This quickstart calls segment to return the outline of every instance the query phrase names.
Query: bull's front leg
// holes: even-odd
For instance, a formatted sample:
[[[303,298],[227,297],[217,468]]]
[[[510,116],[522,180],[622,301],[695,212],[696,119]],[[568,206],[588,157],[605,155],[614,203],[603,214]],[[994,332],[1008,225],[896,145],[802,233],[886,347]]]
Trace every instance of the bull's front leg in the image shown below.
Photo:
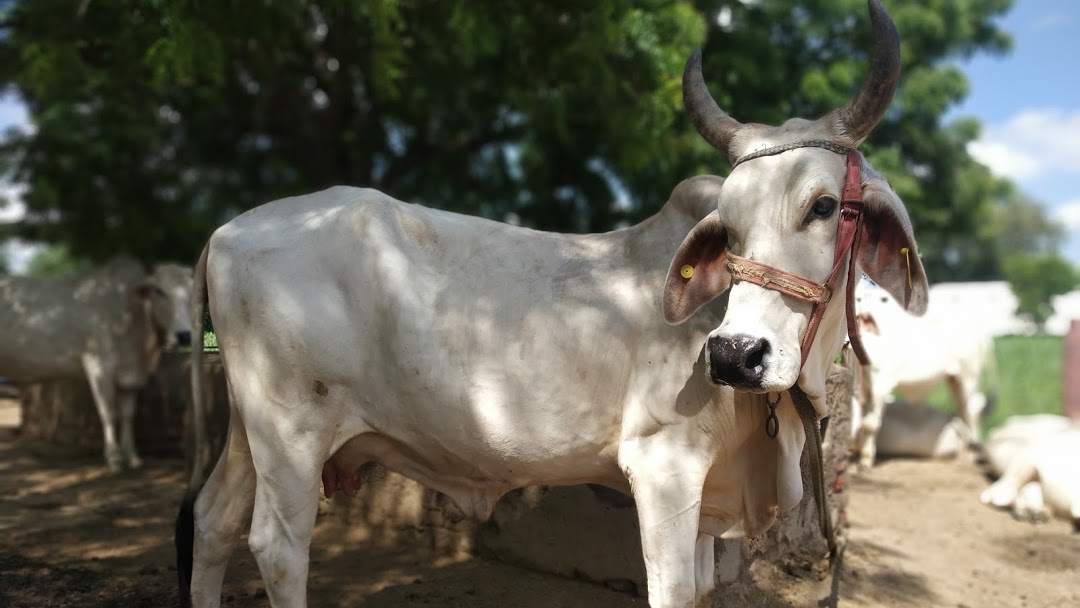
[[[649,605],[653,608],[693,608],[701,597],[708,592],[708,585],[698,590],[697,556],[702,489],[710,463],[704,455],[691,452],[686,445],[667,441],[662,436],[655,435],[624,443],[620,448],[619,457],[620,465],[627,476],[636,502],[647,578]]]
[[[134,422],[136,402],[136,392],[131,389],[123,388],[117,390],[117,397],[120,408],[120,447],[125,464],[132,469],[141,468],[142,462],[136,451],[134,436]]]
[[[116,393],[113,371],[109,366],[105,365],[101,357],[92,353],[82,355],[82,362],[100,419],[103,432],[103,438],[105,459],[108,467],[111,471],[118,471],[121,467],[123,460],[120,448],[116,440],[115,428],[116,418],[116,405],[115,401]]]

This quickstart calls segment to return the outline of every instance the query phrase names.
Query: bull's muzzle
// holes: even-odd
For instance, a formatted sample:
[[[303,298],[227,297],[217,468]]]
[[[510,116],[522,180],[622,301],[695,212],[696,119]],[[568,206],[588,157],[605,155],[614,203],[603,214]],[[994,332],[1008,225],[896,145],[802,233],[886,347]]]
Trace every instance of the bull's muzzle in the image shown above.
[[[709,375],[711,380],[719,384],[729,385],[738,388],[754,389],[762,387],[762,381],[765,371],[765,359],[770,351],[770,345],[767,339],[741,334],[730,336],[710,336],[707,343],[707,355],[709,359]]]
[[[187,347],[191,345],[192,335],[190,331],[177,331],[175,335],[178,346]]]

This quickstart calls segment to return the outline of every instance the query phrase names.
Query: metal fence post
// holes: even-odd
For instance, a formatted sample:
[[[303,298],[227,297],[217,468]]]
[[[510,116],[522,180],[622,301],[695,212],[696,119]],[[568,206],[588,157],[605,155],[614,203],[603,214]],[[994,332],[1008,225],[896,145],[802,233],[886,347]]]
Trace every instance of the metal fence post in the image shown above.
[[[1063,414],[1074,420],[1080,420],[1080,319],[1073,319],[1070,324],[1069,330],[1064,339],[1063,352],[1062,384],[1063,388]]]

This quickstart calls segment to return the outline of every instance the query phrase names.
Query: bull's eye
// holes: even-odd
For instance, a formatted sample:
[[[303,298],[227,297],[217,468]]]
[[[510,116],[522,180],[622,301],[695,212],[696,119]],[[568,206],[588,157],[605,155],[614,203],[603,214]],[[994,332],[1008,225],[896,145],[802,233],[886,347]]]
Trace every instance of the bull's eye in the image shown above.
[[[830,217],[836,209],[837,203],[837,199],[827,195],[819,198],[813,205],[811,210],[813,215],[811,219],[815,218],[822,219]]]

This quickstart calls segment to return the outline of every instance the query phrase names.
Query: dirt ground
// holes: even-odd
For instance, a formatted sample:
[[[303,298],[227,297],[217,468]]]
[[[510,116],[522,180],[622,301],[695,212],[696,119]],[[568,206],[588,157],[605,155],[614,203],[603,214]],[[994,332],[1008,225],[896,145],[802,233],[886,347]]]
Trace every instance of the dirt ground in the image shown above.
[[[894,460],[851,480],[849,514],[850,536],[838,588],[838,605],[856,607],[1051,607],[1080,605],[1080,538],[1066,522],[1055,521],[1037,526],[1012,520],[1008,515],[979,505],[977,496],[987,482],[975,465],[965,461],[929,462]],[[14,400],[0,401],[0,607],[176,607],[172,525],[183,487],[182,461],[150,460],[141,472],[108,475],[97,458],[18,440],[13,431],[18,418]],[[348,539],[347,530],[320,522],[313,545],[310,587],[311,606],[492,608],[499,607],[644,607],[646,600],[594,584],[545,575],[465,555],[431,559],[409,546],[386,547]],[[229,570],[223,603],[226,608],[268,607],[255,564],[244,546],[239,546]],[[791,606],[833,605],[826,598],[779,594]],[[740,602],[739,606],[765,606],[765,600]]]

